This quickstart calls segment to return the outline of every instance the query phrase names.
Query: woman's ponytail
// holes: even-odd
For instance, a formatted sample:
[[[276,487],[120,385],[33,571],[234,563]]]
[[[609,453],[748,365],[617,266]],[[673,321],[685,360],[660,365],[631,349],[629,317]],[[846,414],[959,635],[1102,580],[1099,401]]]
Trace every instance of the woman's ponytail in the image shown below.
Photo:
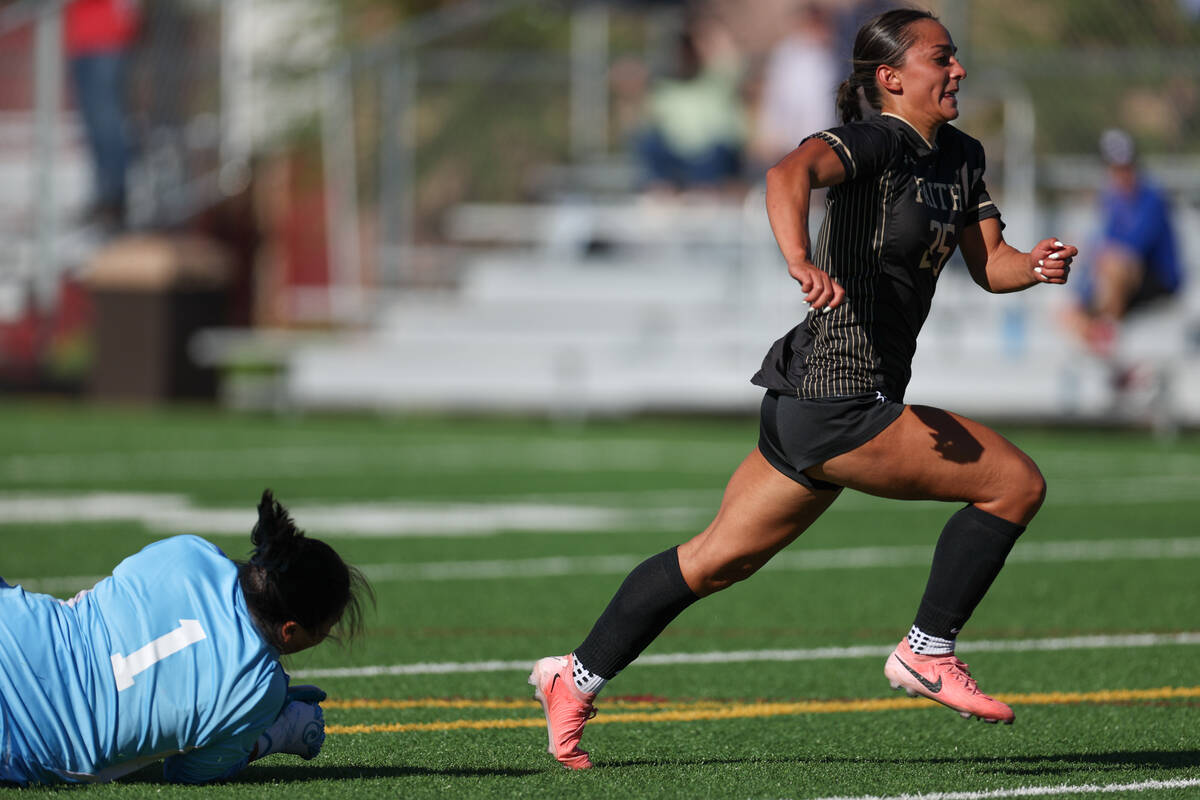
[[[859,88],[854,84],[853,78],[846,78],[838,88],[836,98],[837,115],[843,124],[862,119],[862,112]]]
[[[255,548],[248,563],[271,572],[285,572],[292,558],[300,548],[300,541],[303,537],[286,510],[273,496],[270,490],[265,490],[258,506],[258,519],[251,533],[251,541]]]

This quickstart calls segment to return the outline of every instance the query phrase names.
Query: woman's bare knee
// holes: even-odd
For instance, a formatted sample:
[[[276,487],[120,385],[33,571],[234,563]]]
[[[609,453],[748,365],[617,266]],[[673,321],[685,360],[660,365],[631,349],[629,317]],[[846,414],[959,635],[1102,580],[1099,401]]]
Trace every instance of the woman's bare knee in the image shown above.
[[[689,585],[698,596],[706,596],[722,590],[748,578],[756,572],[765,564],[767,559],[745,556],[723,562],[705,565],[696,565],[695,570],[690,577],[685,577]]]
[[[1021,494],[1020,501],[1024,509],[1022,524],[1027,524],[1039,510],[1045,500],[1047,489],[1047,485],[1042,473],[1034,466],[1021,487]]]
[[[678,548],[680,569],[686,582],[697,595],[704,596],[726,588],[752,575],[799,535],[831,505],[838,495],[838,491],[816,491],[801,485],[782,475],[754,449],[736,472],[728,485],[716,518],[705,530]]]
[[[769,534],[755,545],[738,538],[723,536],[715,524],[677,549],[681,573],[691,589],[700,597],[718,592],[750,577],[769,561],[772,556],[801,533],[801,527]]]
[[[1032,520],[1045,500],[1047,488],[1045,480],[1040,471],[1032,461],[1025,458],[1019,467],[1007,471],[994,498],[976,504],[983,510],[1020,525],[1026,525]]]

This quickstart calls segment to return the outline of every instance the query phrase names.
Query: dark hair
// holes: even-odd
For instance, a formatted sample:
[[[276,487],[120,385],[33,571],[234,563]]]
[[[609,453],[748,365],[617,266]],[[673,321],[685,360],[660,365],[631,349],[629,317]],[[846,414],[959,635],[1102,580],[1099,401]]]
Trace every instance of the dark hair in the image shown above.
[[[926,19],[939,20],[931,12],[917,9],[901,8],[885,12],[867,21],[858,31],[854,43],[851,74],[839,87],[836,100],[839,117],[845,123],[864,118],[864,103],[877,112],[882,109],[882,99],[874,76],[879,65],[900,66],[908,50],[917,40],[911,29],[913,23]]]
[[[370,586],[360,571],[349,565],[325,542],[307,537],[297,528],[286,510],[269,489],[264,491],[258,507],[258,520],[251,534],[254,551],[248,562],[239,562],[239,580],[250,612],[258,628],[270,644],[281,650],[280,628],[285,622],[296,621],[306,630],[314,632],[331,622],[344,637],[352,638],[361,633],[363,624],[362,605],[364,599],[375,600]]]
[[[676,80],[687,81],[695,79],[702,69],[701,58],[694,33],[685,30],[678,35],[675,46],[675,59],[670,68],[670,76]]]

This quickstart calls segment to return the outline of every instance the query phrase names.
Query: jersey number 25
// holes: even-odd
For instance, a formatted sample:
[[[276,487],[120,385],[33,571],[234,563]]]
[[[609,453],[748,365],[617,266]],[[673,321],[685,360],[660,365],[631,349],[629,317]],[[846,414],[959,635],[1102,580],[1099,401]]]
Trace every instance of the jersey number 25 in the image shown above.
[[[952,252],[953,245],[948,241],[955,234],[955,226],[951,223],[945,223],[935,220],[930,220],[930,227],[934,234],[934,239],[929,248],[923,255],[920,267],[922,269],[932,269],[934,277],[938,276]]]

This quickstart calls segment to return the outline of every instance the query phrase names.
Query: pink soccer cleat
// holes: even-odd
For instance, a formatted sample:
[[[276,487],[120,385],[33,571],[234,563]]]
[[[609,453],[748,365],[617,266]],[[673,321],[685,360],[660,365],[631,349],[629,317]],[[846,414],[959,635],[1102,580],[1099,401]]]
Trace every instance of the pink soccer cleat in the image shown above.
[[[910,696],[924,696],[957,711],[964,718],[976,717],[985,722],[1011,724],[1014,720],[1014,712],[1009,706],[992,698],[978,690],[976,682],[971,676],[967,665],[952,654],[933,656],[914,654],[904,639],[887,659],[884,672],[893,689],[902,689]]]
[[[541,704],[545,713],[548,735],[548,750],[566,769],[587,769],[593,767],[587,752],[579,748],[584,726],[596,713],[592,703],[597,695],[582,693],[575,685],[572,677],[573,655],[560,657],[547,657],[536,662],[527,682],[535,687],[534,696]]]

